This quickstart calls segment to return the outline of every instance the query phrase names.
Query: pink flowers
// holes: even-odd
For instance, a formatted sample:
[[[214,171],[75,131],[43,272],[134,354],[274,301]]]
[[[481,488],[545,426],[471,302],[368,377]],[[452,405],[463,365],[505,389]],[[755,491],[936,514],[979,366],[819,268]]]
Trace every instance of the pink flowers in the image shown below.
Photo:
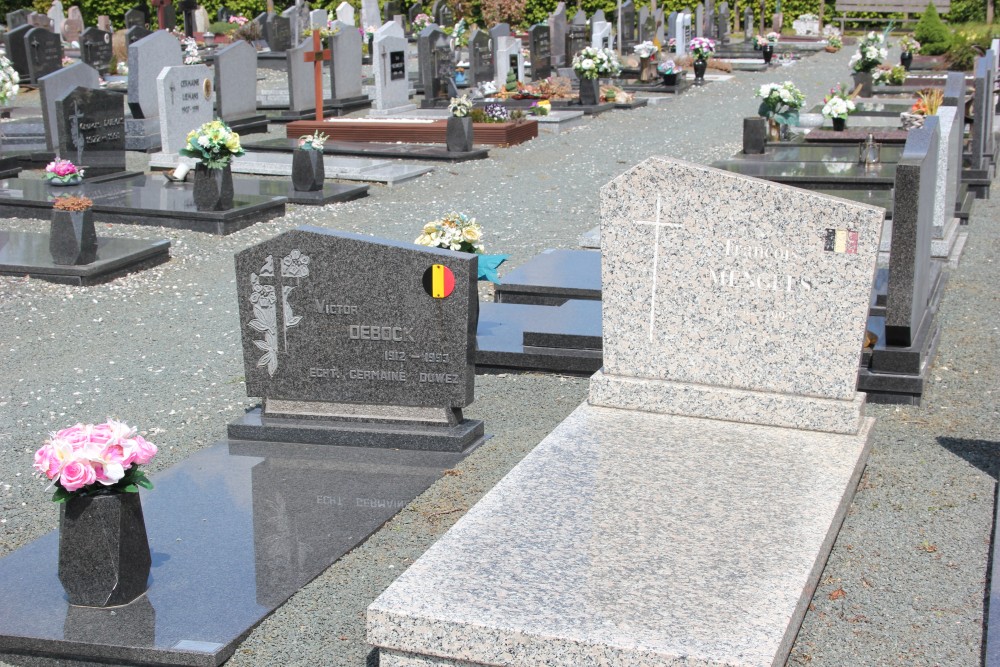
[[[238,15],[234,15],[229,17],[228,22],[236,24],[240,26],[244,25],[248,22],[248,18]]]
[[[122,422],[109,419],[105,424],[78,424],[51,434],[50,438],[35,454],[33,467],[52,481],[58,487],[53,500],[62,500],[75,492],[87,493],[113,487],[118,491],[137,491],[137,486],[152,487],[138,466],[148,464],[158,452],[156,446],[138,435],[135,429]]]
[[[45,170],[46,174],[52,174],[59,177],[64,177],[73,175],[78,173],[77,167],[71,162],[69,160],[57,159],[46,166]]]

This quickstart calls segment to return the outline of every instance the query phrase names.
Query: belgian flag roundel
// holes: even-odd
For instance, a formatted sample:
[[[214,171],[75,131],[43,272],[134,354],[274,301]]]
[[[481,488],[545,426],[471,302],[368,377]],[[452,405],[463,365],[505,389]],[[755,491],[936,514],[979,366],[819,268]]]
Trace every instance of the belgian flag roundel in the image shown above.
[[[434,264],[426,270],[423,276],[423,285],[426,292],[434,298],[439,299],[445,298],[452,294],[455,286],[455,279],[452,271],[446,266],[439,264]]]

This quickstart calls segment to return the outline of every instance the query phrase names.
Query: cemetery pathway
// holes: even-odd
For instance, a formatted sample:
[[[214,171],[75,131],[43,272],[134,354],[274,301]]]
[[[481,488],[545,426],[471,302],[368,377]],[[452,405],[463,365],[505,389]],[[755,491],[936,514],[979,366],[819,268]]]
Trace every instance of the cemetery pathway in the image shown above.
[[[374,186],[368,199],[320,209],[290,207],[285,219],[259,225],[224,238],[156,228],[99,225],[101,234],[172,239],[172,260],[167,265],[93,288],[71,288],[12,278],[0,278],[0,337],[5,347],[0,393],[0,556],[55,528],[58,513],[41,482],[31,476],[32,453],[52,429],[112,415],[137,425],[162,448],[153,473],[224,437],[226,424],[255,402],[245,397],[232,257],[236,251],[305,223],[410,241],[425,222],[451,210],[468,212],[484,224],[488,252],[509,253],[514,267],[548,247],[575,248],[578,236],[598,224],[598,187],[649,155],[667,155],[705,164],[739,150],[742,118],[756,112],[755,88],[762,83],[792,79],[815,104],[829,87],[848,80],[847,49],[837,55],[823,54],[766,74],[738,73],[734,79],[695,90],[659,106],[601,116],[574,131],[491,152],[489,161],[439,166],[433,174],[394,188]],[[944,331],[924,407],[871,406],[879,422],[871,461],[791,656],[794,665],[977,665],[981,639],[983,597],[997,467],[994,454],[1000,316],[996,298],[1000,203],[976,202],[965,259],[949,283],[940,315]],[[470,417],[484,420],[495,437],[415,501],[364,544],[335,564],[262,623],[237,651],[230,665],[365,665],[370,649],[365,641],[364,609],[382,590],[586,397],[586,379],[530,375],[480,376]],[[45,222],[4,220],[5,229],[38,230]],[[141,166],[144,157],[130,154],[130,163]]]

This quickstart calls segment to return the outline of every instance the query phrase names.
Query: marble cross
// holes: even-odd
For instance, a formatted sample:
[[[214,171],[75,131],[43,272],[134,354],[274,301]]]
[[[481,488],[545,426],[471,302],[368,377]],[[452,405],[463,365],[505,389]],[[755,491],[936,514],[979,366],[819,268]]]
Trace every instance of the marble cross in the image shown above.
[[[660,228],[679,228],[683,229],[683,225],[679,223],[670,223],[661,221],[662,194],[657,193],[656,206],[655,221],[636,220],[636,224],[651,225],[654,227],[653,255],[651,299],[649,325],[649,339],[653,342],[654,334],[655,310],[658,271]]]

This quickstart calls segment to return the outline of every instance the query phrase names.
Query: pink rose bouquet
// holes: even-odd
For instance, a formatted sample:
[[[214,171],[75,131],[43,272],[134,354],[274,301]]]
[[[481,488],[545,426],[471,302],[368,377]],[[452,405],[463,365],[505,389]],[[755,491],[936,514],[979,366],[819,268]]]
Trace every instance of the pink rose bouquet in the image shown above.
[[[140,487],[151,489],[152,484],[138,466],[148,464],[157,453],[157,447],[138,435],[135,428],[109,418],[107,422],[98,425],[80,424],[55,432],[35,454],[33,467],[52,481],[56,489],[52,499],[57,502],[64,502],[74,495],[82,496],[113,492],[137,492]]]
[[[69,160],[57,159],[46,166],[44,174],[45,178],[50,181],[68,182],[81,179],[84,174],[84,170],[77,167]]]

